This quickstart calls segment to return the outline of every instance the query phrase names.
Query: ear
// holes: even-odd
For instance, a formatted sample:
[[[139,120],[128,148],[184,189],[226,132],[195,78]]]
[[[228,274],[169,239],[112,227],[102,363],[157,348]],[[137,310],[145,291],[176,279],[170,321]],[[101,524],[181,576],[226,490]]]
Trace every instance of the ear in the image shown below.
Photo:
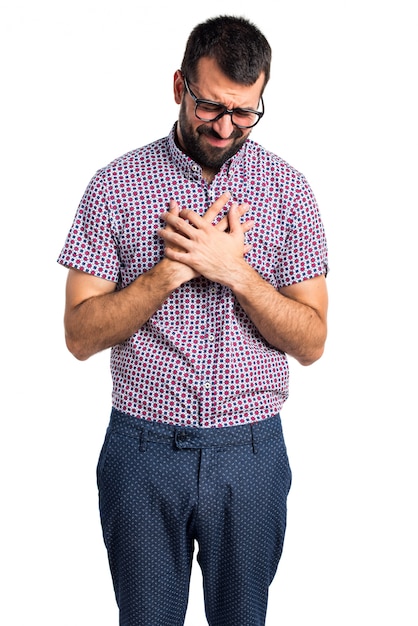
[[[173,87],[174,91],[174,97],[176,104],[180,104],[182,99],[182,97],[184,90],[184,82],[182,73],[180,70],[176,70],[175,74],[174,75]]]

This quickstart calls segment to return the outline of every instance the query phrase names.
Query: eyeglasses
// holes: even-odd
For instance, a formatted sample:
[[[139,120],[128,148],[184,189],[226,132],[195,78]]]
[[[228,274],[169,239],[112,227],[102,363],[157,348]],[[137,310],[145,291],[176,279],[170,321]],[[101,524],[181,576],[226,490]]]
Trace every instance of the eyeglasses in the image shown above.
[[[215,102],[208,100],[197,98],[190,88],[187,79],[183,76],[185,86],[188,93],[195,103],[195,115],[200,121],[213,122],[218,120],[226,114],[230,115],[232,122],[236,127],[246,129],[251,128],[257,124],[264,114],[264,104],[262,96],[260,99],[262,110],[258,111],[247,108],[239,108],[229,109],[220,103]]]

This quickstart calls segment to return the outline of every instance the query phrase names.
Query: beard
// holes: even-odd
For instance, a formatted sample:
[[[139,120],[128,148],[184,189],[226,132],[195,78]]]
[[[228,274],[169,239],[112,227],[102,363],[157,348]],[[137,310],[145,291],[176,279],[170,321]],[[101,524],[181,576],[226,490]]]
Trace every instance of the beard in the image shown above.
[[[234,127],[232,132],[228,139],[233,140],[231,145],[225,149],[215,147],[204,143],[202,139],[205,135],[220,138],[220,136],[213,130],[211,126],[203,123],[195,129],[187,120],[184,104],[180,106],[179,121],[183,145],[182,148],[186,153],[189,156],[203,167],[217,172],[227,160],[237,153],[245,142],[249,134],[241,129]]]

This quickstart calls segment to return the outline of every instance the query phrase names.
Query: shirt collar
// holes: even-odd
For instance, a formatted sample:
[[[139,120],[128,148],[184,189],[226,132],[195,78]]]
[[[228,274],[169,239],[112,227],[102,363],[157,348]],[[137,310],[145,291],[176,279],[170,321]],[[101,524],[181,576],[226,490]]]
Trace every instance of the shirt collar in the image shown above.
[[[186,178],[197,180],[201,179],[202,174],[202,170],[201,166],[179,148],[175,140],[176,128],[177,123],[175,123],[170,132],[168,139],[168,145],[170,154],[174,164],[179,171],[181,171]],[[222,174],[228,176],[232,175],[244,157],[247,141],[238,152],[226,162],[223,165],[217,175]]]

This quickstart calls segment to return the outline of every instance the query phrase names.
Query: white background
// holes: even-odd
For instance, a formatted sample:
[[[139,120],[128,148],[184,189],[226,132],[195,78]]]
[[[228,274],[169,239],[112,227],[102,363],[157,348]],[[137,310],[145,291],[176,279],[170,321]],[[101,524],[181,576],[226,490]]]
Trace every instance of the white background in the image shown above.
[[[223,12],[247,16],[263,30],[273,47],[272,77],[265,94],[266,116],[251,136],[304,172],[315,191],[328,233],[331,269],[328,280],[330,297],[329,336],[325,356],[308,369],[291,362],[291,396],[282,414],[294,479],[289,501],[289,522],[285,551],[272,589],[267,624],[286,626],[417,626],[417,545],[416,328],[417,96],[417,22],[410,1],[332,0],[185,2],[5,0],[0,14],[1,89],[2,356],[0,568],[1,576],[0,622],[6,626],[117,626],[117,615],[97,511],[95,467],[111,407],[107,352],[80,364],[65,350],[62,323],[66,271],[55,263],[82,194],[93,172],[117,156],[167,134],[178,113],[172,94],[172,78],[181,61],[187,36],[196,23]],[[199,573],[195,567],[186,626],[205,625]]]

